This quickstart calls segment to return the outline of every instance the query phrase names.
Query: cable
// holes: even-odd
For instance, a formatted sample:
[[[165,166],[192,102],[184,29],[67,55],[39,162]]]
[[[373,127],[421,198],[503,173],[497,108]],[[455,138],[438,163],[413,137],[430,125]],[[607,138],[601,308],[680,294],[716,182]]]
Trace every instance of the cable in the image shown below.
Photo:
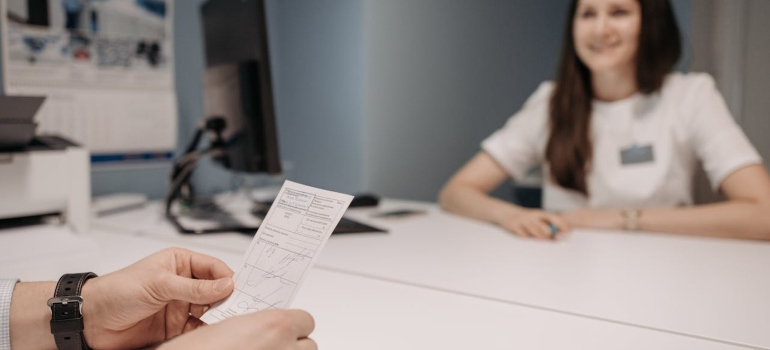
[[[181,188],[189,179],[199,160],[207,156],[218,153],[223,153],[225,150],[218,148],[210,148],[200,152],[195,151],[187,154],[177,163],[178,171],[176,176],[172,177],[171,185],[167,194],[165,202],[166,203],[165,210],[166,216],[172,216],[171,211],[171,207]]]

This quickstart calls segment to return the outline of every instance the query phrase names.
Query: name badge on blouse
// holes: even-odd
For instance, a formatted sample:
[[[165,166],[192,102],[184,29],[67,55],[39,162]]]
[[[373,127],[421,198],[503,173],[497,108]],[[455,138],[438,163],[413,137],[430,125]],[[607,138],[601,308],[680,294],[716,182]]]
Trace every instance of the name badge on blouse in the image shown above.
[[[652,145],[648,145],[640,146],[635,144],[630,147],[621,150],[621,164],[624,165],[639,164],[646,163],[654,161],[654,154]]]

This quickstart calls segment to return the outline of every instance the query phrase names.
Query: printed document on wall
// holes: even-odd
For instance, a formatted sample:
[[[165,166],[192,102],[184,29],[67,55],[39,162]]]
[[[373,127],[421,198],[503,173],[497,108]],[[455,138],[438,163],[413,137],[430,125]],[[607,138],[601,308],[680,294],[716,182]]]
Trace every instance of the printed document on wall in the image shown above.
[[[176,146],[177,125],[176,98],[174,87],[174,69],[172,0],[3,0],[2,5],[3,91],[9,95],[45,95],[47,99],[37,116],[38,134],[58,133],[86,146],[93,154],[112,157],[91,159],[168,159]]]
[[[288,308],[307,274],[353,198],[349,195],[319,189],[286,180],[254,237],[234,278],[235,288],[232,294],[225,300],[211,309],[202,316],[201,320],[209,324],[213,324],[233,316],[274,308]]]

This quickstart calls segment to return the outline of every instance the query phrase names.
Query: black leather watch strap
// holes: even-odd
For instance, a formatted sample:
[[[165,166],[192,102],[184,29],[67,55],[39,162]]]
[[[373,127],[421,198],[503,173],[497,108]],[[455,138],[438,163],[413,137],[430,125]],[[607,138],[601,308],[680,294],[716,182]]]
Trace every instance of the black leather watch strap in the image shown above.
[[[48,300],[48,305],[51,309],[52,313],[52,317],[50,322],[51,330],[57,346],[58,350],[76,350],[89,349],[83,336],[83,319],[81,311],[83,300],[80,295],[83,284],[89,279],[98,276],[90,271],[86,273],[66,274],[62,276],[56,286],[54,297]]]

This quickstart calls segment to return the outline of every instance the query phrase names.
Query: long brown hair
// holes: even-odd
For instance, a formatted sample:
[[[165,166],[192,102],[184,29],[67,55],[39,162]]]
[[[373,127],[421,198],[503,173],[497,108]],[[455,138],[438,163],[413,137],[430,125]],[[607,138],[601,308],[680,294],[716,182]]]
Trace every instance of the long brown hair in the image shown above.
[[[546,147],[545,158],[549,165],[552,180],[562,187],[575,190],[588,196],[587,178],[592,157],[592,143],[590,134],[591,106],[593,95],[590,71],[580,60],[576,52],[573,34],[573,23],[579,0],[572,0],[569,9],[560,62],[554,90],[550,102],[549,118],[550,136]],[[669,0],[638,0],[641,8],[641,24],[639,42],[636,58],[636,80],[638,91],[648,94],[660,89],[667,74],[673,69],[681,54],[680,33]]]

